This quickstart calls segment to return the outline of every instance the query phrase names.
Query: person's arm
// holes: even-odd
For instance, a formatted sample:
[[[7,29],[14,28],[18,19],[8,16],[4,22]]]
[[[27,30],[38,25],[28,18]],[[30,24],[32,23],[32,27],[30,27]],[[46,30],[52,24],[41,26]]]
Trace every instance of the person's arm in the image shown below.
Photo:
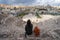
[[[32,27],[33,30],[33,25],[31,25]]]
[[[25,24],[25,32],[27,28],[26,29],[27,26]]]

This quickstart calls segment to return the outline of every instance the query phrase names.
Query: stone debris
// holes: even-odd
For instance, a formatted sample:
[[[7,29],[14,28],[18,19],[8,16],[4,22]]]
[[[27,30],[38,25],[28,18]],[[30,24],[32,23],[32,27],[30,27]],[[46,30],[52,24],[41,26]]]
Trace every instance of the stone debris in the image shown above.
[[[4,22],[6,23],[4,24],[5,23],[0,24],[0,40],[60,40],[60,16],[55,16],[55,18],[52,18],[38,23],[33,23],[34,27],[37,25],[41,30],[41,35],[39,37],[35,37],[34,34],[32,36],[28,36],[26,39],[24,35],[25,31],[24,32],[25,28],[24,30],[26,22],[22,21],[20,18],[14,17],[15,16],[9,17],[10,16],[5,17],[2,15],[1,14],[0,21],[3,19],[7,18]],[[17,24],[18,24],[18,25],[17,26]]]

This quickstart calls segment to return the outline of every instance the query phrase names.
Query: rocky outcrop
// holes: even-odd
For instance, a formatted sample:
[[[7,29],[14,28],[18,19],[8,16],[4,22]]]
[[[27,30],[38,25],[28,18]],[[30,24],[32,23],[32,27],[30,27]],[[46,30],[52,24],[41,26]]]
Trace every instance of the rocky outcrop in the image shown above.
[[[24,34],[25,30],[24,28],[26,23],[25,22],[20,19],[22,18],[13,17],[15,16],[9,17],[10,16],[5,17],[1,16],[2,18],[0,19],[7,19],[4,21],[2,21],[6,23],[4,24],[5,23],[0,24],[0,40],[20,40],[21,39],[26,40],[24,39],[29,40],[37,40],[34,38],[36,38],[39,40],[60,40],[60,15],[59,17],[57,16],[56,16],[53,18],[51,18],[47,20],[37,23],[33,23],[34,28],[36,25],[41,29],[41,33],[40,37],[35,37],[34,34],[30,37],[28,35],[28,38],[24,38]],[[29,39],[30,38],[32,39]],[[38,39],[38,38],[39,38],[40,39]]]

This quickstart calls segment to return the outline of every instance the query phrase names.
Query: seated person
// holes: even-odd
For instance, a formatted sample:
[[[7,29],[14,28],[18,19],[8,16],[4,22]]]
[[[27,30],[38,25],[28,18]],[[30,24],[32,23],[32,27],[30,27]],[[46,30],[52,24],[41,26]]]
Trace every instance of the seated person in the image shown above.
[[[26,26],[25,27],[25,37],[28,37],[26,35],[31,35],[32,33],[33,26],[30,20],[28,20]]]
[[[40,29],[36,26],[34,29],[34,34],[36,37],[40,35]]]

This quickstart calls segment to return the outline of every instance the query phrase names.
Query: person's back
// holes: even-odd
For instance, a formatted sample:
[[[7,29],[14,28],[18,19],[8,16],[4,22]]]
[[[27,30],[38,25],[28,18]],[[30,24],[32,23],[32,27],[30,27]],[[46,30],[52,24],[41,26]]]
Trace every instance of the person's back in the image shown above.
[[[26,25],[26,26],[25,30],[27,35],[31,35],[32,33],[32,26],[33,28],[32,24],[30,25]]]
[[[36,37],[40,35],[40,29],[36,26],[34,29],[34,33]]]
[[[31,35],[32,33],[33,25],[32,25],[30,20],[28,20],[26,25],[25,28],[25,37],[27,35]]]

